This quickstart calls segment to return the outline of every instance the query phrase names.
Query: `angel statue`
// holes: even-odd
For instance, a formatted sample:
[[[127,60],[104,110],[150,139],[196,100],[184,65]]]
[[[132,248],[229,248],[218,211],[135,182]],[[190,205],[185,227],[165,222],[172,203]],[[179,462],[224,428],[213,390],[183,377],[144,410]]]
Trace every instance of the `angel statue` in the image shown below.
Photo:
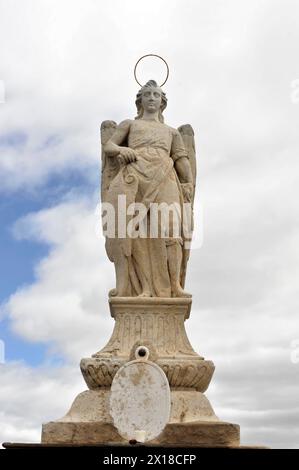
[[[115,264],[116,278],[116,287],[109,292],[109,296],[128,297],[192,297],[184,289],[187,262],[189,258],[190,246],[185,242],[190,239],[190,230],[185,233],[183,213],[191,214],[191,224],[193,228],[193,206],[196,170],[193,128],[187,124],[176,129],[164,124],[163,112],[167,105],[166,95],[154,80],[150,80],[138,91],[136,99],[137,115],[135,119],[126,119],[118,125],[112,121],[104,121],[101,126],[102,154],[102,203],[105,207],[101,214],[106,241],[105,246],[108,257]],[[107,232],[107,217],[108,211],[113,219],[114,234]],[[184,206],[191,206],[191,211],[184,210]],[[109,211],[106,207],[112,207],[113,211]],[[125,228],[131,226],[131,231]]]

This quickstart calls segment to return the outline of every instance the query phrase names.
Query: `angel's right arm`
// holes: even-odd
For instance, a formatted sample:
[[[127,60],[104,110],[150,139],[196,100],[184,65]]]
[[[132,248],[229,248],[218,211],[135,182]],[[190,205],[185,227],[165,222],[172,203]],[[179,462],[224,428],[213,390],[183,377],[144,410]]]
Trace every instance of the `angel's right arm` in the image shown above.
[[[106,154],[108,157],[112,157],[116,156],[120,153],[121,149],[121,145],[126,139],[129,133],[131,124],[132,121],[128,119],[121,122],[117,127],[115,131],[111,137],[104,146],[104,150]]]

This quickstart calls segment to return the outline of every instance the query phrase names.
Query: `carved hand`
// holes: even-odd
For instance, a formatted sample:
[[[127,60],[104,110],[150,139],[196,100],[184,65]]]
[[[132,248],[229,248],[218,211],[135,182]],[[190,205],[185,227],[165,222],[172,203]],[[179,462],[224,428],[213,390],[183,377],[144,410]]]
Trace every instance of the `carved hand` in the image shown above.
[[[182,183],[181,185],[183,193],[184,201],[185,202],[190,202],[192,201],[193,193],[193,183]]]
[[[133,162],[137,160],[137,157],[134,150],[128,147],[119,147],[119,154],[118,158],[120,162],[127,164]]]

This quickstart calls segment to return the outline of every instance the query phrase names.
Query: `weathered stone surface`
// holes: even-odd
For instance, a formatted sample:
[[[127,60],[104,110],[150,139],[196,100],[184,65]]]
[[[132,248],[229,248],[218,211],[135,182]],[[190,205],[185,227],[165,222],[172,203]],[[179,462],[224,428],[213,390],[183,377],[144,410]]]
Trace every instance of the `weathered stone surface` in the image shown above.
[[[214,447],[222,447],[239,446],[240,442],[240,432],[239,425],[219,421],[217,422],[203,422],[181,423],[176,423],[168,424],[157,440],[151,441],[151,444],[177,445],[178,443],[183,446]]]
[[[213,362],[201,359],[178,359],[176,358],[172,359],[162,358],[157,361],[157,363],[164,371],[171,387],[189,388],[194,389],[200,392],[205,392],[209,385],[215,369]]]
[[[181,390],[171,389],[171,413],[169,423],[181,423],[199,421],[219,421],[208,399],[204,394],[191,389],[187,390]]]
[[[110,414],[110,403],[111,387],[98,390],[87,390],[79,394],[75,399],[70,409],[65,416],[56,421],[57,423],[64,422],[95,422],[112,423],[112,418]],[[214,421],[218,419],[205,395],[194,390],[180,390],[171,389],[171,404],[170,423],[181,422],[202,421],[209,420]]]
[[[112,316],[115,320],[115,327],[111,338],[106,346],[92,357],[82,359],[80,365],[83,376],[89,388],[94,389],[110,386],[118,369],[135,356],[134,352],[137,345],[146,345],[150,352],[149,360],[157,363],[164,371],[171,387],[180,387],[191,388],[203,392],[207,389],[214,371],[214,364],[210,361],[205,360],[194,351],[187,337],[185,329],[184,322],[189,316],[192,300],[188,299],[132,298],[110,298],[109,303]]]
[[[74,401],[68,413],[61,419],[43,425],[42,438],[43,443],[81,443],[126,442],[118,434],[113,425],[113,420],[110,413],[110,404],[111,388],[96,390],[88,390],[78,395]],[[207,398],[201,393],[194,390],[171,390],[171,406],[169,424],[186,424],[194,422],[205,422],[220,423],[212,408]]]
[[[240,434],[238,425],[219,421],[216,422],[171,423],[167,425],[161,435],[156,439],[149,441],[150,444],[165,445],[180,445],[184,447],[188,446],[209,447],[238,447],[240,442]],[[128,442],[121,437],[113,425],[106,423],[87,423],[83,422],[63,423],[51,422],[43,426],[42,443],[81,444],[85,445],[90,444],[106,443],[123,444]]]
[[[110,423],[86,422],[83,421],[79,422],[59,422],[55,421],[42,425],[42,443],[52,444],[85,444],[83,445],[102,443],[124,443],[126,442],[119,434],[115,427]]]
[[[171,387],[177,387],[190,388],[202,392],[206,391],[211,380],[215,368],[213,362],[200,359],[186,360],[177,358],[171,359],[166,359],[162,358],[155,361],[164,371]],[[85,358],[81,360],[80,367],[86,383],[91,390],[95,390],[110,386],[116,373],[129,359],[99,358]]]
[[[138,359],[127,363],[117,372],[111,386],[110,409],[110,413],[112,417],[114,426],[118,429],[119,434],[125,439],[129,440],[141,438],[143,443],[159,436],[169,421],[171,404],[169,384],[163,370],[151,361]]]
[[[192,347],[187,337],[184,325],[184,321],[189,318],[192,301],[191,299],[153,298],[110,298],[109,301],[111,315],[115,320],[115,326],[111,338],[106,346],[100,351],[92,356],[95,357],[102,357],[106,356],[123,357],[128,358],[135,342],[144,340],[150,342],[154,345],[156,353],[161,357],[174,357],[174,355],[180,355],[184,357],[199,357]]]
[[[228,447],[239,446],[239,426],[219,421],[203,392],[208,388],[214,371],[214,364],[200,356],[193,350],[186,333],[184,323],[189,317],[191,306],[191,295],[184,291],[184,287],[193,227],[193,209],[196,169],[196,160],[193,130],[190,125],[181,126],[178,130],[164,124],[162,113],[167,103],[165,93],[151,81],[138,92],[136,102],[138,113],[137,119],[123,121],[118,127],[114,121],[104,121],[101,128],[102,152],[102,202],[112,206],[116,215],[116,233],[112,237],[106,234],[106,251],[109,258],[114,264],[116,275],[116,287],[109,292],[110,311],[115,323],[111,338],[106,346],[90,358],[81,359],[81,371],[89,389],[78,396],[66,416],[57,421],[44,424],[42,431],[42,443],[49,444],[93,445],[106,443],[123,444],[127,443],[114,427],[109,405],[111,394],[111,385],[120,368],[135,358],[135,351],[138,346],[146,346],[149,351],[148,359],[165,375],[171,388],[171,406],[169,422],[159,436],[149,442],[156,445]],[[180,209],[182,217],[187,204],[191,218],[191,231],[186,235],[181,217],[179,224],[182,231],[179,236],[175,232],[174,219],[159,222],[159,233],[157,237],[130,237],[127,230],[124,237],[119,234],[119,221],[125,212],[126,222],[132,222],[134,212],[126,211],[132,203],[135,211],[136,203],[146,206],[145,217],[137,224],[139,229],[142,223],[149,219],[151,229],[153,225],[149,210],[153,202],[160,204],[173,205]],[[125,206],[119,211],[119,196],[126,196]]]
[[[165,92],[152,79],[141,88],[136,97],[136,103],[138,114],[135,119],[127,119],[118,125],[113,121],[103,121],[101,128],[102,156],[102,202],[113,207],[113,227],[117,227],[117,234],[111,234],[107,228],[107,216],[103,217],[103,224],[106,228],[106,249],[109,259],[114,263],[116,276],[116,287],[109,292],[112,297],[172,297],[179,298],[192,297],[184,289],[187,265],[189,257],[193,225],[193,207],[196,173],[196,162],[194,132],[189,124],[176,129],[164,123],[163,112],[167,105]],[[158,223],[153,217],[154,213],[153,204],[175,208],[176,219],[162,217]],[[132,237],[129,230],[120,233],[123,220],[126,228],[133,222],[134,212],[128,209],[137,203],[139,207],[138,223],[134,225],[134,231],[138,233],[138,237]],[[120,209],[119,196],[125,196],[124,206]],[[186,203],[189,207],[189,217],[187,221]],[[141,214],[141,205],[144,209]],[[141,230],[142,225],[146,230]]]
[[[111,392],[109,388],[103,388],[103,389],[95,391],[88,390],[81,393],[76,397],[68,413],[62,418],[56,421],[57,423],[66,422],[88,422],[111,423],[112,421],[109,409],[110,397]]]

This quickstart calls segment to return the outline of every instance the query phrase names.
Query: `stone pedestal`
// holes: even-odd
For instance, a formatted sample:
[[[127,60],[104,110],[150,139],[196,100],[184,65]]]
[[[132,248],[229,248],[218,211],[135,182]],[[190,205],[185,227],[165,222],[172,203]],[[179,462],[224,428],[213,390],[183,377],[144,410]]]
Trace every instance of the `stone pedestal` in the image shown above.
[[[208,387],[214,371],[214,364],[200,356],[194,351],[187,337],[184,325],[185,320],[189,318],[192,300],[188,298],[117,298],[109,299],[111,315],[115,320],[114,330],[111,338],[105,347],[90,358],[81,359],[81,371],[89,389],[77,396],[68,414],[60,420],[42,425],[42,443],[79,444],[114,443],[124,444],[123,440],[114,427],[109,411],[110,388],[114,376],[119,368],[127,362],[134,359],[134,352],[139,345],[145,345],[150,351],[149,360],[158,364],[164,371],[168,379],[171,390],[171,414],[170,421],[160,436],[149,443],[158,445],[227,446],[239,446],[239,426],[219,421],[204,393]]]

